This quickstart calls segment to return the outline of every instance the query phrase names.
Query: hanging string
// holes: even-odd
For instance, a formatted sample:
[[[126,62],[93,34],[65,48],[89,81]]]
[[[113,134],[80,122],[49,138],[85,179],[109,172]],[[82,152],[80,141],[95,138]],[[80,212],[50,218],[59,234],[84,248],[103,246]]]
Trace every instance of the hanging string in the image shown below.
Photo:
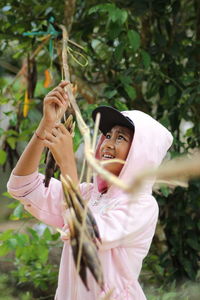
[[[71,47],[67,46],[67,51],[70,55],[74,61],[82,67],[86,67],[88,64],[88,60],[85,55],[82,54],[82,53],[72,49]],[[83,63],[79,60],[76,58],[74,54],[76,54],[82,58],[84,62]]]

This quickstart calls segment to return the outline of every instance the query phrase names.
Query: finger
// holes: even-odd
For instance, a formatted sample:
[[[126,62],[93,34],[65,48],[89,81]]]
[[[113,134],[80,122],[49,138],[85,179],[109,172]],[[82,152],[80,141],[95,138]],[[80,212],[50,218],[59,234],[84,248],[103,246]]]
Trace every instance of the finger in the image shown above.
[[[48,96],[52,97],[50,96],[58,97],[59,100],[62,101],[63,104],[68,106],[69,102],[68,96],[67,95],[64,90],[60,89],[61,90],[57,90],[51,91],[53,92],[49,95]]]
[[[61,124],[56,124],[56,128],[58,128],[59,129],[61,133],[65,135],[69,133],[69,132],[64,125],[65,124],[59,123]]]
[[[54,144],[57,140],[57,137],[51,133],[47,132],[46,135],[44,142],[45,143],[46,142],[50,143],[51,146],[53,142]]]
[[[59,91],[61,94],[64,90],[62,87],[58,86],[56,87],[51,91],[50,92],[50,93],[55,91]]]
[[[53,136],[57,137],[60,133],[60,132],[56,127],[54,128],[53,128],[51,133],[52,133]]]
[[[59,136],[63,135],[63,133],[59,127],[57,128],[56,128],[59,134]]]
[[[51,97],[45,99],[45,103],[51,104],[53,103],[57,105],[57,106],[63,110],[63,113],[67,108],[67,104],[65,101],[64,105],[60,100],[55,97],[49,98]]]
[[[50,94],[47,95],[48,98],[56,97],[57,98],[61,101],[63,105],[65,105],[67,101],[66,96],[64,96],[61,92],[57,90],[53,90]]]
[[[58,85],[63,88],[69,84],[70,84],[70,82],[65,80],[66,81],[60,81],[62,82]]]
[[[69,101],[68,96],[64,89],[61,87],[59,86],[57,87],[51,92],[56,91],[60,92],[60,93],[63,97],[65,101]]]
[[[51,151],[53,143],[50,141],[46,139],[45,139],[43,143],[45,147],[46,147]]]
[[[67,99],[68,98],[68,94],[66,90],[67,89],[64,89],[64,88],[68,85],[72,86],[71,87],[73,93],[73,85],[69,82],[66,81],[62,82],[60,83],[62,84],[58,85],[62,87],[65,91],[67,95]],[[70,101],[68,100],[69,101],[69,105],[70,105]]]

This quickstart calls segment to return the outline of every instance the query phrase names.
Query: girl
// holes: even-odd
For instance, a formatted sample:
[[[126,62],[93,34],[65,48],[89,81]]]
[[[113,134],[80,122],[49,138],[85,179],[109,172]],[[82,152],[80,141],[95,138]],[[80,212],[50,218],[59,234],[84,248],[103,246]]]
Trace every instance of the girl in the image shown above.
[[[158,216],[158,205],[152,194],[153,179],[146,180],[130,203],[130,196],[115,186],[108,183],[99,176],[94,176],[92,184],[80,183],[80,190],[84,199],[89,199],[88,204],[97,222],[101,237],[102,243],[99,250],[99,256],[103,269],[105,285],[103,292],[99,287],[89,271],[87,273],[89,291],[87,291],[81,280],[77,275],[73,260],[69,241],[65,241],[62,254],[57,288],[55,300],[96,300],[103,299],[108,292],[112,291],[111,300],[146,300],[145,296],[138,282],[143,260],[147,254],[154,234]],[[8,183],[8,190],[11,195],[22,202],[26,210],[43,222],[49,225],[62,228],[64,224],[61,204],[63,200],[63,192],[61,182],[52,177],[49,187],[45,188],[43,182],[44,176],[37,171],[42,152],[45,146],[50,149],[63,175],[69,175],[76,184],[78,184],[78,178],[71,135],[63,125],[56,123],[68,106],[68,98],[64,91],[67,82],[61,82],[61,84],[48,94],[44,100],[43,117],[36,131],[21,157],[12,173]],[[110,107],[99,107],[93,113],[93,119],[99,111],[101,115],[100,128],[102,132],[96,150],[96,158],[103,160],[118,158],[126,161],[124,165],[117,163],[106,164],[105,168],[127,183],[132,182],[139,172],[145,168],[154,168],[159,166],[172,142],[172,137],[168,130],[148,115],[139,111],[128,111],[120,112]]]

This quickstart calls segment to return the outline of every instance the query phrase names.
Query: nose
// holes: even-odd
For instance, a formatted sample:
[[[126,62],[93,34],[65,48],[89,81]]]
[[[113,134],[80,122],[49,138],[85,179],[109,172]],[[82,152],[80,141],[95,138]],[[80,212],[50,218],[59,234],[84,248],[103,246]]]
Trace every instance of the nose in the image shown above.
[[[106,140],[105,145],[104,143],[105,148],[112,149],[114,149],[115,145],[114,139],[111,138],[111,139]]]

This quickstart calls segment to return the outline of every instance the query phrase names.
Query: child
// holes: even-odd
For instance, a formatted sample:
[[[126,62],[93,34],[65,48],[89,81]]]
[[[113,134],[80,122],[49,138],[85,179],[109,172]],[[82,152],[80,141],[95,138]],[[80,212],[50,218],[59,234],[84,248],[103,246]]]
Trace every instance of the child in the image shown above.
[[[87,272],[89,291],[87,291],[81,280],[77,275],[72,257],[72,253],[69,241],[65,241],[61,260],[57,291],[55,300],[96,300],[103,299],[107,292],[112,291],[111,300],[146,300],[145,296],[138,282],[143,260],[147,254],[154,234],[158,216],[158,205],[152,194],[153,179],[146,180],[136,195],[132,196],[132,203],[129,196],[120,189],[104,180],[99,176],[94,176],[92,184],[80,183],[80,190],[84,199],[89,199],[89,206],[92,211],[98,225],[102,242],[99,251],[99,256],[103,269],[105,285],[103,292],[99,287],[89,271]],[[60,181],[52,178],[49,187],[45,188],[43,182],[44,176],[37,171],[40,159],[44,146],[48,147],[52,153],[63,175],[68,174],[77,185],[78,179],[72,144],[72,139],[69,133],[62,124],[56,123],[68,106],[68,99],[64,91],[67,81],[62,83],[45,97],[43,117],[36,131],[21,157],[12,173],[8,183],[8,190],[11,195],[21,201],[24,205],[25,209],[41,221],[53,226],[62,228],[64,224],[61,206],[63,198],[62,186]],[[103,160],[118,158],[126,161],[124,165],[117,163],[106,164],[105,168],[127,183],[132,182],[137,174],[144,168],[153,168],[159,166],[172,142],[172,137],[168,130],[148,115],[139,111],[126,111],[122,113],[110,107],[100,107],[93,111],[93,120],[99,111],[101,115],[100,129],[103,133],[100,137],[96,151],[96,158]]]

